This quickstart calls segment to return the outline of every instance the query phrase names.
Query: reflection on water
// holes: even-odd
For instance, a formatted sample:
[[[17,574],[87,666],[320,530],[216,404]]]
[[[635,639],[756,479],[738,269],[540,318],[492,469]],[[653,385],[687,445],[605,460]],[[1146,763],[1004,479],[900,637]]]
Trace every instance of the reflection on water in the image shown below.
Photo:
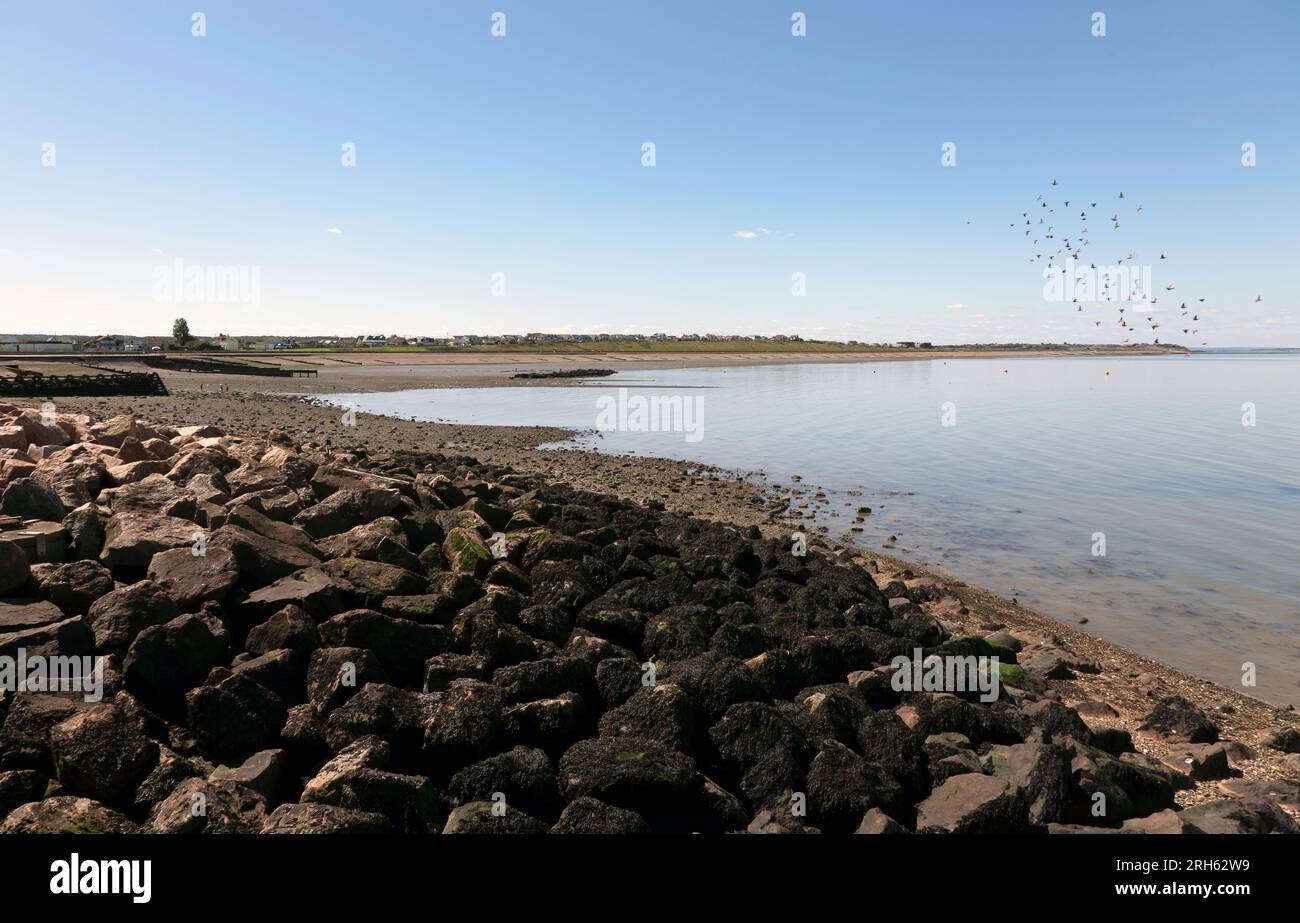
[[[680,430],[589,433],[582,441],[603,451],[669,456],[747,470],[761,469],[778,484],[802,475],[803,495],[835,534],[877,549],[895,534],[894,555],[935,567],[1068,622],[1087,616],[1090,631],[1228,685],[1240,686],[1243,662],[1256,663],[1261,697],[1300,703],[1300,560],[1293,532],[1300,507],[1300,357],[1248,354],[1224,356],[927,361],[798,365],[645,371],[580,388],[451,389],[334,396],[368,412],[469,423],[555,425],[593,431],[597,425],[597,398],[624,387],[646,396],[690,393],[701,398],[703,439],[688,442]],[[848,532],[861,505],[873,509],[856,534]],[[817,487],[825,491],[826,502],[811,502]],[[1105,557],[1092,554],[1104,534]]]

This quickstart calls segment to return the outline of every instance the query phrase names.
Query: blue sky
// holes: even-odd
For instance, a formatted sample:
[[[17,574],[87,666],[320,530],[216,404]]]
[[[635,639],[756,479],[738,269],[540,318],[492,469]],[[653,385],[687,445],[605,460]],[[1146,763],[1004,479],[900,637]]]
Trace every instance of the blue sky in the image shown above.
[[[1212,345],[1300,345],[1300,300],[1294,274],[1300,194],[1300,5],[1293,2],[916,2],[876,4],[814,0],[689,3],[493,2],[399,3],[132,2],[128,3],[0,2],[0,332],[165,333],[179,314],[198,332],[315,334],[576,331],[756,332],[870,340],[1117,342],[1115,308],[1045,302],[1041,266],[1016,223],[1039,194],[1097,202],[1108,215],[1129,207],[1118,231],[1094,221],[1085,258],[1106,266],[1130,253],[1199,307],[1201,339]],[[261,283],[258,304],[160,301],[153,272],[180,259],[186,267],[253,266]],[[807,37],[791,36],[792,11],[807,13]],[[940,165],[942,143],[956,143],[957,166]],[[1093,10],[1106,12],[1106,37],[1092,36]],[[194,9],[206,14],[206,37],[190,34]],[[1257,167],[1241,166],[1244,142],[1257,145]],[[490,16],[506,13],[506,36],[492,37]],[[356,144],[357,166],[340,165],[343,143]],[[656,166],[642,167],[642,143],[656,144]],[[805,274],[807,295],[791,296],[794,272]],[[42,166],[43,144],[54,143],[55,166]],[[504,273],[505,296],[492,295],[493,273]],[[1163,339],[1190,343],[1169,322]]]

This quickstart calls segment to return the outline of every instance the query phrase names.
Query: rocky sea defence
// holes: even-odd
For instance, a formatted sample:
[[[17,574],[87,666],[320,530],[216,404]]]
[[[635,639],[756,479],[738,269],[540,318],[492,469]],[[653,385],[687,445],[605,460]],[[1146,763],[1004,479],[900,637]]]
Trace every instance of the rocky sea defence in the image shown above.
[[[1065,684],[1106,668],[1059,645],[984,624],[941,582],[903,572],[888,578],[843,550],[781,537],[595,493],[463,455],[393,449],[337,450],[274,429],[260,434],[0,406],[0,681],[0,832],[483,833],[1094,833],[1295,832],[1296,777],[1245,781],[1236,767],[1254,747],[1295,763],[1300,731],[1279,720],[1259,740],[1224,740],[1224,718],[1177,694],[1152,698],[1139,728],[1124,729],[1106,702],[1063,703]],[[997,691],[901,688],[899,657],[910,663],[919,656],[994,664]],[[26,666],[69,664],[94,662],[76,690]]]

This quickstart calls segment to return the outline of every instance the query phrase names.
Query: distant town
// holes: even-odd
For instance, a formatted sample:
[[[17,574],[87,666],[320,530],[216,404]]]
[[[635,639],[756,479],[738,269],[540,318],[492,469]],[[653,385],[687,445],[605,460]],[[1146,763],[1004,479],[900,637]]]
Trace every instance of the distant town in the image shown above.
[[[826,346],[880,348],[934,348],[930,342],[904,341],[881,343],[804,339],[797,335],[679,334],[566,334],[533,332],[524,334],[479,335],[467,334],[439,337],[374,334],[350,337],[229,336],[223,333],[210,337],[191,336],[181,337],[139,336],[112,334],[101,336],[18,335],[0,334],[0,353],[112,353],[158,351],[181,349],[189,351],[255,351],[259,350],[409,348],[445,349],[475,347],[505,347],[605,343],[615,344],[728,343],[814,344]]]

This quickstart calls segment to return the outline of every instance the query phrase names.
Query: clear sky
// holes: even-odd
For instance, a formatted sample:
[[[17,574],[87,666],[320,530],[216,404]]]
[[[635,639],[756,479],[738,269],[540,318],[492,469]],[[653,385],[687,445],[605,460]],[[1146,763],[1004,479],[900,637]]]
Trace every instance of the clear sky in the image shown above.
[[[1039,196],[1093,202],[1122,222],[1094,221],[1084,259],[1107,265],[1131,253],[1182,299],[1201,297],[1198,341],[1216,345],[1299,345],[1300,3],[1290,0],[1230,3],[1189,0],[862,3],[821,0],[641,3],[567,0],[327,3],[209,0],[112,2],[0,1],[0,332],[165,334],[182,314],[196,333],[743,332],[879,340],[1118,342],[1115,308],[1048,302],[1021,216]],[[240,266],[257,273],[258,298],[170,302],[154,285],[181,260],[183,267]],[[1163,341],[1183,342],[1172,293],[1160,299]],[[807,13],[807,36],[791,36],[792,12]],[[493,11],[506,13],[506,36],[491,36]],[[191,34],[194,10],[206,14],[206,37]],[[956,144],[956,167],[941,165],[943,143]],[[1106,13],[1106,36],[1093,36],[1093,11]],[[1244,143],[1256,144],[1257,166],[1242,166]],[[792,274],[804,273],[806,296],[792,296]],[[356,144],[356,167],[341,165],[346,142]],[[655,144],[655,166],[642,166],[643,143]],[[504,273],[505,295],[493,295],[493,273]]]

